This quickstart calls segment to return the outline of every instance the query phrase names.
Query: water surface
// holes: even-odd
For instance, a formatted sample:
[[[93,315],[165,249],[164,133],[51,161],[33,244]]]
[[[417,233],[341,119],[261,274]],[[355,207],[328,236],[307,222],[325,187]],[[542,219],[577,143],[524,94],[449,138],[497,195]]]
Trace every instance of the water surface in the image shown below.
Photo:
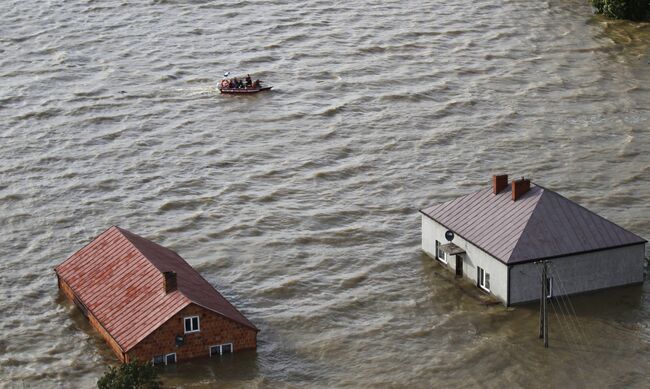
[[[258,351],[235,354],[230,359],[193,362],[164,369],[165,382],[188,387],[543,387],[644,387],[650,378],[650,287],[643,285],[572,298],[573,316],[551,311],[551,348],[545,351],[537,337],[537,306],[509,308],[483,305],[472,286],[456,282],[450,273],[421,254],[418,209],[485,187],[494,172],[529,177],[642,236],[650,238],[650,25],[606,20],[593,14],[586,1],[302,1],[155,1],[132,3],[111,1],[24,1],[1,2],[0,45],[0,293],[0,385],[8,387],[91,387],[114,357],[77,311],[58,294],[53,267],[114,223],[177,251],[261,328]],[[261,78],[275,85],[272,93],[248,97],[220,95],[214,87],[224,71]]]

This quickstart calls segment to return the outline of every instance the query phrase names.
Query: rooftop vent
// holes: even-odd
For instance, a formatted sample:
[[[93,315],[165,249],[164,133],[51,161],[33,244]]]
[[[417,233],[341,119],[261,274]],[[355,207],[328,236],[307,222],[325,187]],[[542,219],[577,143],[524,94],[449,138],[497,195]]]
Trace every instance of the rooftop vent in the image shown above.
[[[521,179],[512,181],[512,201],[516,201],[526,194],[530,189],[530,180],[523,177]]]
[[[508,175],[492,175],[492,180],[493,194],[497,194],[504,190],[508,185]]]
[[[177,275],[175,272],[171,271],[170,271],[163,272],[164,281],[163,284],[165,293],[168,294],[176,290],[177,288]]]

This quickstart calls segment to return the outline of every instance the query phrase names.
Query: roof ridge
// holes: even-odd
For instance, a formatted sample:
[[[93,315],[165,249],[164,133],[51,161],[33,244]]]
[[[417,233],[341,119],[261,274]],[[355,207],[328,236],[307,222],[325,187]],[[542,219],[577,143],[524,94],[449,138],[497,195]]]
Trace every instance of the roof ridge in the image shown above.
[[[144,258],[162,274],[163,272],[143,251],[128,235],[129,234],[134,236],[145,240],[149,243],[153,244],[162,248],[169,251],[173,252],[175,255],[180,257],[176,252],[149,239],[143,237],[130,231],[116,226],[118,230]]]
[[[531,225],[531,221],[533,218],[539,206],[542,201],[542,197],[546,194],[547,189],[532,182],[531,183],[540,188],[542,192],[539,196],[538,200],[534,204],[533,210],[530,213],[527,220],[526,219],[526,224],[517,238],[517,241],[515,245],[506,260],[506,263],[508,263],[516,252],[522,241],[521,237],[522,238],[528,229]]]
[[[640,236],[630,231],[616,223],[608,219],[603,216],[598,214],[591,210],[574,201],[551,189],[549,189],[535,183],[533,183],[537,186],[541,188],[545,191],[548,191],[553,194],[558,196],[567,201],[578,207],[599,218],[605,220],[605,221],[614,225],[628,233],[629,233],[642,240],[648,242],[647,240]]]

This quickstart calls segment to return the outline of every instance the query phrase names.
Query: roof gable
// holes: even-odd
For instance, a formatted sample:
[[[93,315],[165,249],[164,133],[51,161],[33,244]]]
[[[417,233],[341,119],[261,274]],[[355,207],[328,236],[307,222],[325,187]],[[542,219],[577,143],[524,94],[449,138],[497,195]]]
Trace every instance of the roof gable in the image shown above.
[[[645,242],[642,238],[552,191],[532,183],[530,190],[516,201],[512,201],[511,185],[496,195],[489,189],[485,189],[442,204],[434,205],[420,211],[502,262],[509,264],[531,260],[540,259]]]
[[[167,271],[172,271],[176,272],[178,280],[178,290],[191,301],[230,319],[257,330],[257,328],[249,321],[231,304],[206,280],[190,265],[175,252],[137,235],[125,230],[121,229],[120,230],[138,250],[142,252],[161,273]]]
[[[83,304],[87,307],[123,350],[128,351],[157,328],[186,306],[194,302],[230,319],[257,330],[256,328],[184,260],[175,252],[121,228],[113,226],[104,232],[61,264],[54,269],[57,273],[71,288]],[[170,293],[164,293],[162,271],[176,271],[178,289]]]

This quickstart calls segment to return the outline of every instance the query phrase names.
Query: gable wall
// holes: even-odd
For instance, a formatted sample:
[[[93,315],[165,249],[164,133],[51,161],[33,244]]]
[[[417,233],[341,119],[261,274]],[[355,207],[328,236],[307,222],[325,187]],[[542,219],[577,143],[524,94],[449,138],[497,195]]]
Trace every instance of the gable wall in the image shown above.
[[[645,244],[629,246],[564,257],[548,260],[548,276],[553,278],[553,295],[575,294],[618,286],[644,282],[644,268]],[[541,266],[532,262],[513,266],[511,272],[511,304],[522,303],[539,300],[541,292]]]
[[[195,304],[190,304],[149,335],[128,352],[128,360],[135,358],[142,361],[151,361],[153,356],[176,353],[177,362],[200,357],[209,357],[209,346],[228,343],[232,343],[234,352],[256,348],[256,341],[257,331],[233,321]],[[184,319],[188,316],[200,316],[200,332],[184,334]],[[175,340],[177,334],[185,337],[184,344],[177,347]]]
[[[466,240],[456,234],[452,242],[463,249],[467,252],[461,255],[463,259],[463,276],[477,283],[477,266],[483,268],[486,272],[490,274],[490,293],[500,299],[504,304],[507,303],[508,274],[508,270],[507,266]],[[437,222],[425,215],[421,215],[422,219],[422,248],[425,253],[436,261],[436,240],[443,244],[447,243],[445,236],[446,228]],[[448,262],[446,266],[442,262],[438,262],[444,266],[455,272],[456,260],[456,256],[448,256]]]

